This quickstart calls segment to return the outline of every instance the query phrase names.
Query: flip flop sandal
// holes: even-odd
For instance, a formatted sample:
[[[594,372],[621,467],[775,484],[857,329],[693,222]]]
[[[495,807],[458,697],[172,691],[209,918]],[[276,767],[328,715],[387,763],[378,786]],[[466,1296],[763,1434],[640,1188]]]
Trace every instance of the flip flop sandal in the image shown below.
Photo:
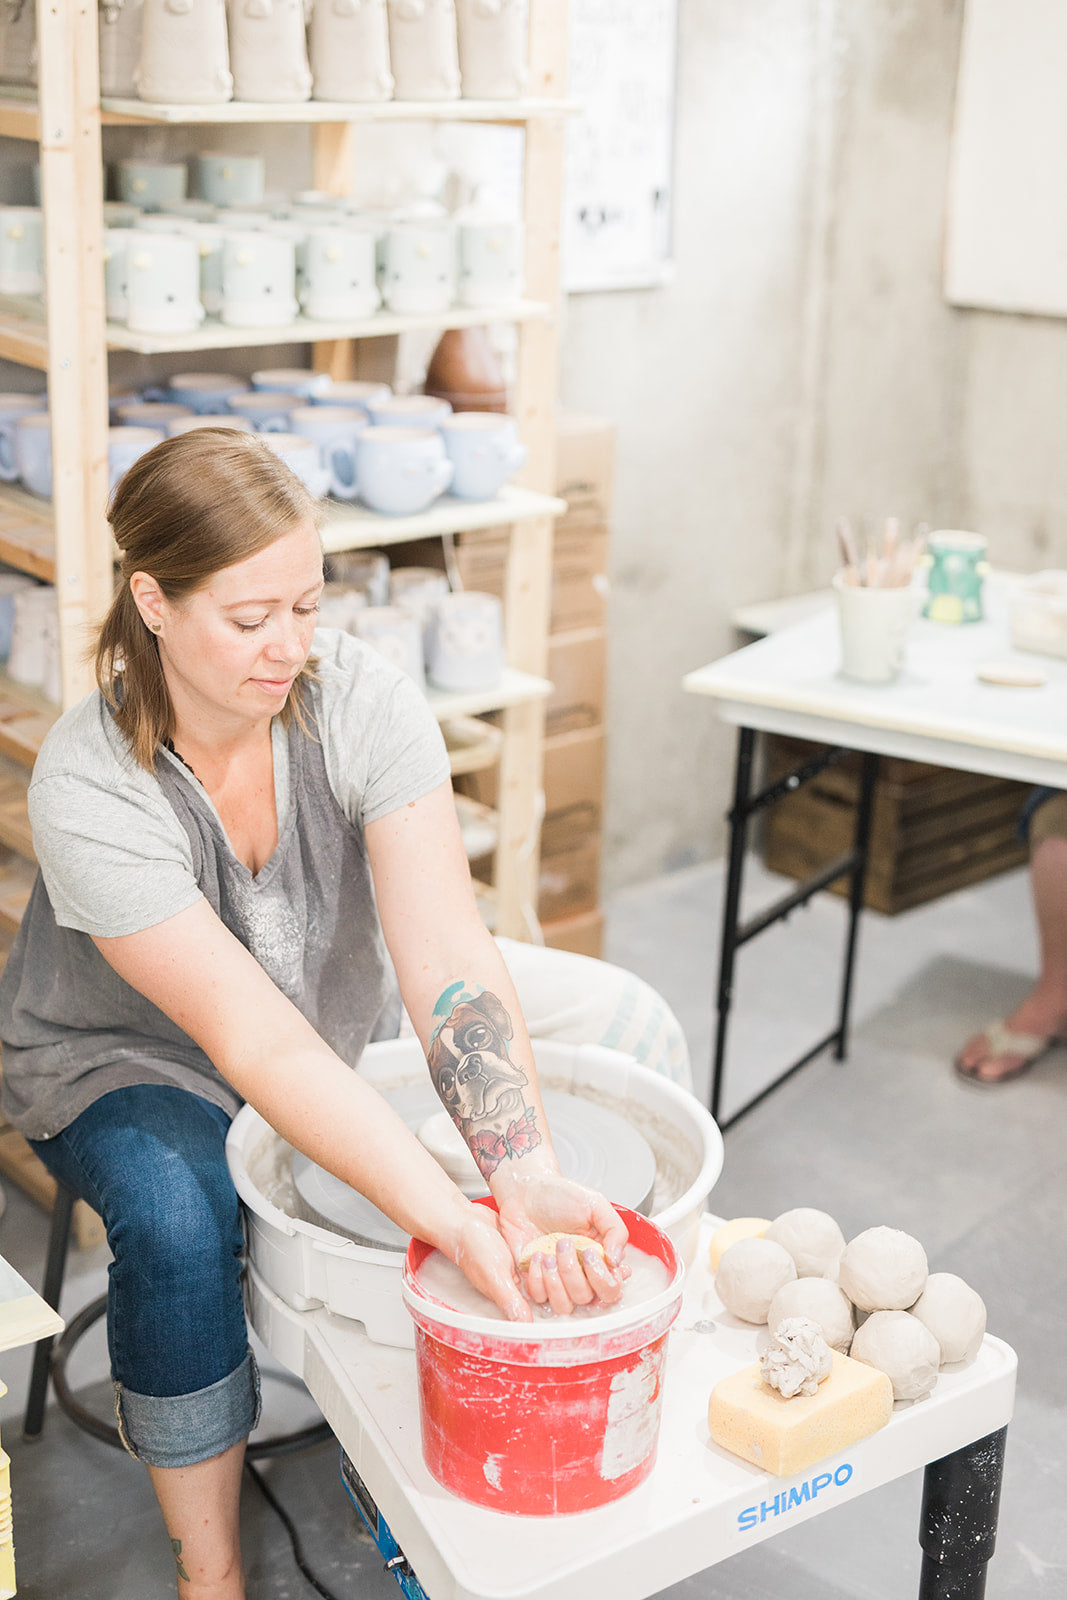
[[[998,1021],[988,1025],[983,1035],[989,1046],[988,1054],[972,1067],[964,1067],[958,1057],[954,1063],[955,1072],[965,1081],[986,1088],[993,1088],[1024,1075],[1057,1041],[1055,1035],[1044,1036],[1014,1032]],[[987,1061],[1006,1055],[1022,1057],[1017,1065],[994,1077],[981,1076],[980,1069]]]

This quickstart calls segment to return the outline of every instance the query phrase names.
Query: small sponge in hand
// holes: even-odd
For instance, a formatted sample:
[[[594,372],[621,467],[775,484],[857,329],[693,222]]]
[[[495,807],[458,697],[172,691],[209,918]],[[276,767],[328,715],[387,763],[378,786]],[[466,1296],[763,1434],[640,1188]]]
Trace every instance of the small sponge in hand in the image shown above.
[[[546,1233],[522,1247],[518,1257],[518,1265],[521,1270],[527,1270],[535,1253],[555,1255],[558,1244],[562,1241],[570,1241],[574,1246],[576,1253],[580,1256],[589,1249],[596,1251],[604,1261],[605,1253],[601,1244],[589,1237],[561,1232]]]

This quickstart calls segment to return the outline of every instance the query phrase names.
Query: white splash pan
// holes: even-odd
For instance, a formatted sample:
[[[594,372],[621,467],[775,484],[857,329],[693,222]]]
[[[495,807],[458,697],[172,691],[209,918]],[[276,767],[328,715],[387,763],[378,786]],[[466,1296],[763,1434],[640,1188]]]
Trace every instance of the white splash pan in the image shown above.
[[[286,1304],[301,1312],[320,1308],[362,1322],[369,1337],[377,1343],[413,1348],[414,1330],[400,1293],[404,1253],[363,1246],[294,1215],[277,1203],[288,1192],[288,1146],[251,1106],[244,1106],[233,1120],[225,1148],[233,1182],[245,1207],[248,1256],[258,1275]],[[687,1267],[695,1257],[701,1215],[723,1165],[723,1139],[709,1113],[694,1096],[620,1052],[596,1046],[534,1040],[534,1054],[541,1086],[578,1095],[610,1107],[640,1128],[656,1155],[658,1175],[650,1217],[668,1233]],[[364,1053],[359,1073],[380,1090],[424,1077],[428,1069],[416,1039],[373,1043]]]

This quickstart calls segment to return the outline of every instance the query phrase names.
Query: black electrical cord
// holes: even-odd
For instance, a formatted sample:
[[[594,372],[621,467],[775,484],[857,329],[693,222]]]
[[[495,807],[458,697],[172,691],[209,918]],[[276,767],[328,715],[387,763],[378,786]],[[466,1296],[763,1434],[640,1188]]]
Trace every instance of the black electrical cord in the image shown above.
[[[251,1462],[246,1460],[244,1470],[251,1478],[268,1504],[278,1517],[286,1531],[289,1538],[295,1564],[304,1578],[324,1600],[342,1600],[334,1592],[321,1583],[309,1566],[304,1556],[299,1536],[293,1521],[280,1503],[259,1471]]]

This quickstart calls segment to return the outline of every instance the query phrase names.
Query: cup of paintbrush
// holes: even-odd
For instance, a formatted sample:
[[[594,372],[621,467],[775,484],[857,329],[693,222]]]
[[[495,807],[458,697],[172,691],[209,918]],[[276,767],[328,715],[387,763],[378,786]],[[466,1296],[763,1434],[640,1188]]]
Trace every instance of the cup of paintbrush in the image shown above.
[[[898,520],[889,518],[879,542],[867,540],[862,555],[850,524],[841,518],[836,530],[843,563],[833,580],[840,625],[843,676],[861,683],[891,683],[901,671],[908,637],[918,609],[918,597],[910,584],[920,552],[916,538],[901,539]]]

